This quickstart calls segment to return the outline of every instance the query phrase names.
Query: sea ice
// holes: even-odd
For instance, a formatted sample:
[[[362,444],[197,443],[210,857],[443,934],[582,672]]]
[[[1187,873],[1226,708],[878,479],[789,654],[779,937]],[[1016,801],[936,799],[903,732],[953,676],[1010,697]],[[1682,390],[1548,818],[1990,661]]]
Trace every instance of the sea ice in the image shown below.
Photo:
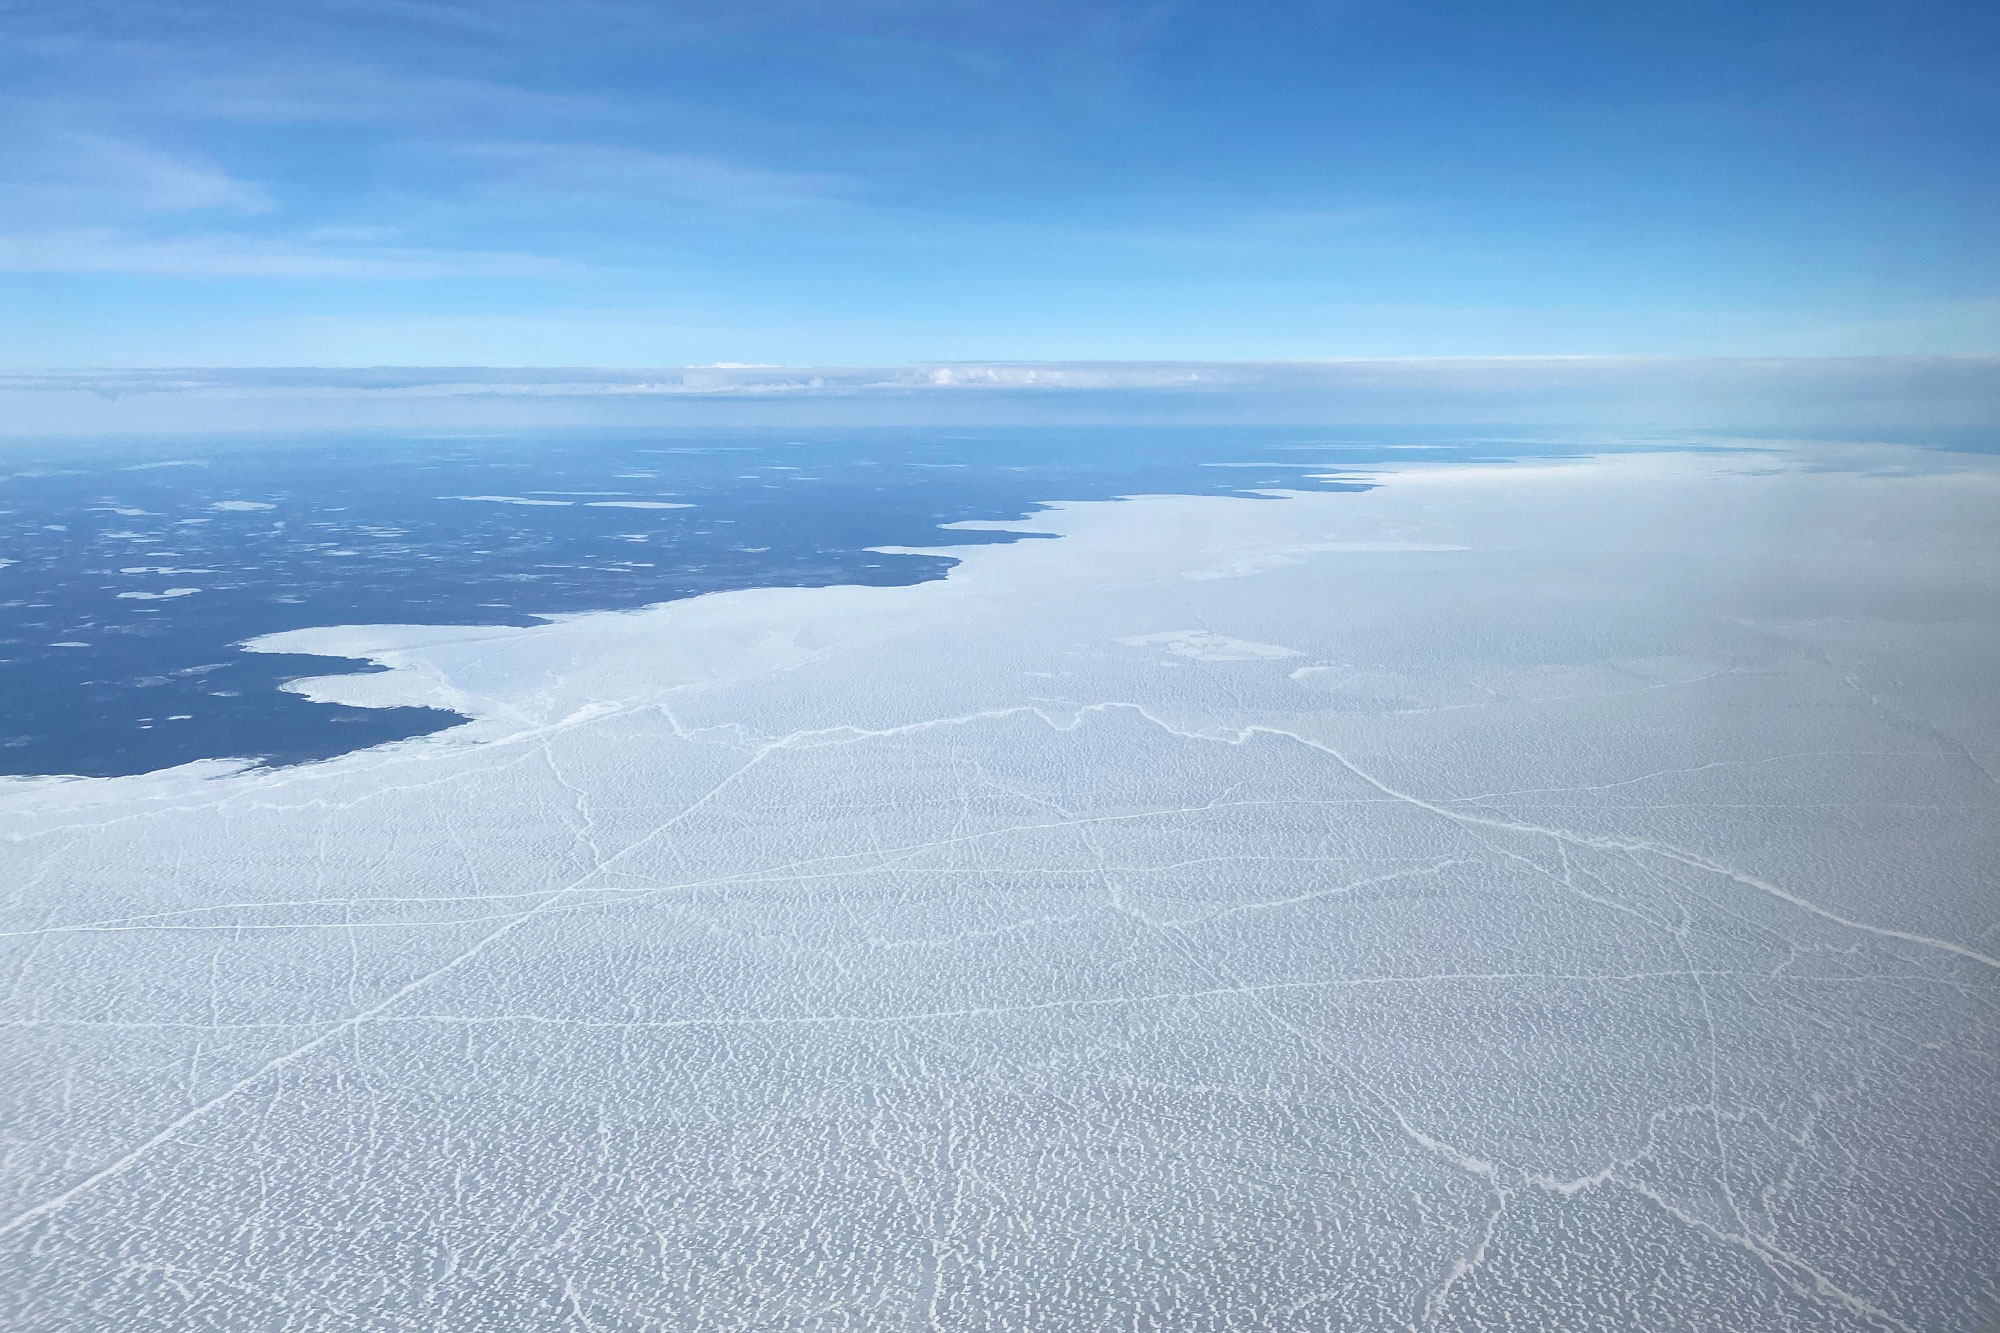
[[[596,507],[661,510],[689,508],[694,506],[685,502],[675,502],[636,500],[601,500],[586,502],[588,507]]]
[[[1822,452],[1627,456],[1550,465],[1397,467],[1373,491],[1267,500],[1167,496],[1057,507],[1032,522],[1060,539],[957,548],[950,578],[917,586],[750,590],[521,628],[352,627],[276,634],[261,649],[370,657],[387,670],[298,682],[311,697],[365,705],[443,704],[474,719],[454,731],[285,770],[206,763],[137,777],[0,783],[7,964],[3,1313],[17,1330],[978,1329],[1975,1329],[1993,1310],[2000,1218],[2000,782],[2000,467],[1963,455]]]
[[[119,599],[140,600],[155,600],[172,599],[197,594],[202,590],[196,587],[173,587],[159,591],[123,591],[116,594]]]
[[[1124,637],[1115,641],[1132,647],[1157,647],[1173,655],[1207,661],[1247,661],[1302,656],[1296,649],[1229,638],[1205,630],[1193,629]]]
[[[496,495],[465,495],[441,498],[530,506],[563,507],[572,505],[574,501],[563,499],[534,498]]]

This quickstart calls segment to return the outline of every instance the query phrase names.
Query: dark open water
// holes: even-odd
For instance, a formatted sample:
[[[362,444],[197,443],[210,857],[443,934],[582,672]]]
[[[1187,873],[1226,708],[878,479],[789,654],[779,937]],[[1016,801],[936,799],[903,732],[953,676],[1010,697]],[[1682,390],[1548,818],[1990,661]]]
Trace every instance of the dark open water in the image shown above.
[[[347,660],[243,653],[241,641],[277,630],[352,623],[529,624],[539,615],[626,608],[744,586],[900,585],[943,576],[949,558],[871,553],[868,547],[1013,541],[1011,533],[939,532],[941,522],[1018,519],[1045,502],[1148,493],[1240,494],[1267,488],[1361,489],[1365,482],[1315,476],[1390,460],[1494,458],[1584,450],[1441,431],[1321,432],[1298,428],[1026,428],[976,431],[550,431],[493,436],[317,437],[19,442],[0,445],[0,635],[0,774],[118,775],[222,756],[292,764],[441,729],[463,719],[432,709],[361,710],[312,703],[277,688],[288,678],[370,668]]]

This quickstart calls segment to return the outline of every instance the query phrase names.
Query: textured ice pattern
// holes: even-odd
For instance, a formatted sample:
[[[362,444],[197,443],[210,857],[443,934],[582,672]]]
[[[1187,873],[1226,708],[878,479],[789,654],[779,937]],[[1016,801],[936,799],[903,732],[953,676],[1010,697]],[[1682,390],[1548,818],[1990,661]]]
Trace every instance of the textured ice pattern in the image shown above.
[[[267,647],[372,656],[393,669],[305,686],[342,703],[443,705],[477,719],[459,730],[289,770],[15,782],[1,789],[6,842],[4,1322],[18,1330],[1980,1329],[1992,1318],[2000,1259],[2000,896],[1997,891],[2000,471],[1982,460],[1884,450],[1831,458],[1635,456],[1580,463],[1404,469],[1367,494],[1074,504],[1033,520],[1062,539],[964,549],[950,578],[927,585],[740,591],[529,628],[303,630]]]

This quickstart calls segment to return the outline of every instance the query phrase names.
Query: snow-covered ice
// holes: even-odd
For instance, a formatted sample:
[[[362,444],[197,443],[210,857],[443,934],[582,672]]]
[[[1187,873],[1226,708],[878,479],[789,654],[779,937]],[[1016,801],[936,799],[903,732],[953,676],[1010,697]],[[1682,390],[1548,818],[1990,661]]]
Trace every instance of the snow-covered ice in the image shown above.
[[[195,587],[172,587],[157,592],[141,590],[123,591],[116,594],[119,599],[136,600],[162,600],[183,597],[199,593],[202,589]]]
[[[278,634],[259,647],[369,657],[389,669],[296,683],[327,701],[448,706],[474,718],[456,731],[284,770],[207,763],[137,777],[0,783],[6,904],[4,1315],[18,1330],[1377,1329],[1974,1329],[1993,1310],[2000,1263],[2000,819],[2000,471],[1989,458],[1826,447],[1812,453],[1629,455],[1554,464],[1396,468],[1375,491],[1266,500],[1165,496],[1060,507],[1021,525],[1061,539],[959,548],[950,578],[913,586],[751,590],[522,628],[349,627]]]
[[[1255,643],[1229,638],[1206,630],[1191,629],[1125,637],[1116,641],[1129,646],[1158,648],[1174,655],[1209,661],[1239,661],[1301,656],[1298,650],[1270,644]]]
[[[561,507],[572,505],[573,501],[565,499],[534,498],[496,495],[461,495],[441,498],[528,506]]]

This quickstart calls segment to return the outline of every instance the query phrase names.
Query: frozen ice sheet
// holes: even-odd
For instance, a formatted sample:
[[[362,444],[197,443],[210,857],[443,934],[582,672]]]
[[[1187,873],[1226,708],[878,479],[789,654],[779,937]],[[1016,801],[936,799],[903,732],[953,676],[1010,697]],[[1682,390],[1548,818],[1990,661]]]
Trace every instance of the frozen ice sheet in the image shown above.
[[[4,1318],[19,1330],[1360,1329],[1974,1329],[1993,1314],[2000,1255],[1999,857],[2000,473],[1981,460],[1883,450],[1840,456],[1632,456],[1556,465],[1403,468],[1368,494],[1077,504],[1043,516],[1060,540],[961,549],[951,578],[926,585],[745,591],[525,628],[352,627],[278,635],[266,648],[371,657],[390,669],[298,683],[316,698],[450,707],[475,719],[456,731],[276,772],[209,763],[139,777],[6,783]]]

